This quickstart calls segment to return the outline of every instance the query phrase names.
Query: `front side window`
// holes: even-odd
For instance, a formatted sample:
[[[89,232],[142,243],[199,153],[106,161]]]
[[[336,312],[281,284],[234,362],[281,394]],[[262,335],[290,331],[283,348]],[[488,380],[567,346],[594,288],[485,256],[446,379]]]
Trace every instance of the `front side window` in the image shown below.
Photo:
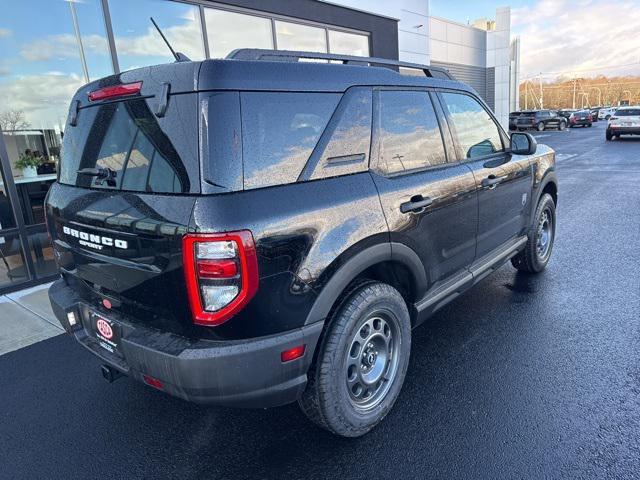
[[[472,159],[504,151],[499,128],[489,114],[479,102],[469,95],[445,92],[442,95],[445,107],[448,111],[464,159]]]
[[[241,97],[243,158],[244,168],[244,188],[249,189],[295,182],[310,156],[340,100],[341,94],[319,93],[242,92]]]
[[[420,169],[446,163],[446,158],[443,143],[436,115],[428,93],[424,91],[380,91],[379,111],[380,119],[379,126],[379,168],[386,174],[393,174]]]

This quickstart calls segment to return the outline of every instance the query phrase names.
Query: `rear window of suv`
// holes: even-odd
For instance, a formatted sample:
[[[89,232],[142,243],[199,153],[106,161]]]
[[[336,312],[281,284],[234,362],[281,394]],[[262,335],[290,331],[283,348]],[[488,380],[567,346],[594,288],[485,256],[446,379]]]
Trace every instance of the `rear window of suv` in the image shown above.
[[[139,192],[172,193],[199,192],[197,145],[197,119],[195,94],[190,100],[191,95],[172,96],[172,108],[168,109],[165,118],[159,119],[150,111],[145,99],[140,99],[111,103],[84,108],[79,112],[77,126],[68,126],[64,133],[60,170],[60,183],[82,187]],[[94,175],[78,172],[98,169],[111,172],[112,184]]]
[[[626,109],[622,110],[618,110],[615,112],[615,116],[640,116],[640,109]]]

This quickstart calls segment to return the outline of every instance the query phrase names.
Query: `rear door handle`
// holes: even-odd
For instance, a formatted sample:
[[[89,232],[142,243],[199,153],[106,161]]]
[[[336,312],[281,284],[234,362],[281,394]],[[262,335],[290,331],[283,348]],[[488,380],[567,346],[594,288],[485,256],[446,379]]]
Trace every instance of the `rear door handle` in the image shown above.
[[[485,187],[494,188],[503,180],[499,177],[494,176],[496,175],[489,175],[488,177],[484,178],[481,182],[482,187]]]
[[[433,203],[432,199],[428,197],[425,198],[421,195],[416,195],[411,197],[410,201],[402,203],[400,206],[401,213],[420,212]]]

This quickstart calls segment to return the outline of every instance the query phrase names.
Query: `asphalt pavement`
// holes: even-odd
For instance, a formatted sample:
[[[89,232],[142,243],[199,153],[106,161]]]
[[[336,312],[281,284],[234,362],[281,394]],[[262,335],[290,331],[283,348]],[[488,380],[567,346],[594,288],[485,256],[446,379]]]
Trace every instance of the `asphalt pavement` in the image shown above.
[[[406,382],[396,406],[380,426],[364,438],[348,440],[334,437],[308,423],[295,405],[267,410],[241,410],[199,406],[180,401],[125,378],[111,385],[102,380],[97,360],[64,334],[0,356],[0,478],[123,478],[127,477],[234,478],[638,478],[640,466],[640,137],[605,143],[603,121],[589,128],[537,133],[538,141],[557,149],[559,182],[558,233],[549,268],[539,276],[525,276],[507,265],[442,310],[414,332],[412,356]]]

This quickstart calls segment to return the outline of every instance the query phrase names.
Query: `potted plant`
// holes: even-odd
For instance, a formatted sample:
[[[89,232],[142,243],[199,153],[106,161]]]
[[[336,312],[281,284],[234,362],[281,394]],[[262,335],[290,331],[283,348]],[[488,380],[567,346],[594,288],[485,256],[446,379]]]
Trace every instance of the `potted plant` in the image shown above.
[[[26,177],[34,177],[38,175],[37,171],[37,167],[41,164],[41,159],[34,156],[33,155],[23,154],[14,164],[16,168],[22,170],[23,176]]]

